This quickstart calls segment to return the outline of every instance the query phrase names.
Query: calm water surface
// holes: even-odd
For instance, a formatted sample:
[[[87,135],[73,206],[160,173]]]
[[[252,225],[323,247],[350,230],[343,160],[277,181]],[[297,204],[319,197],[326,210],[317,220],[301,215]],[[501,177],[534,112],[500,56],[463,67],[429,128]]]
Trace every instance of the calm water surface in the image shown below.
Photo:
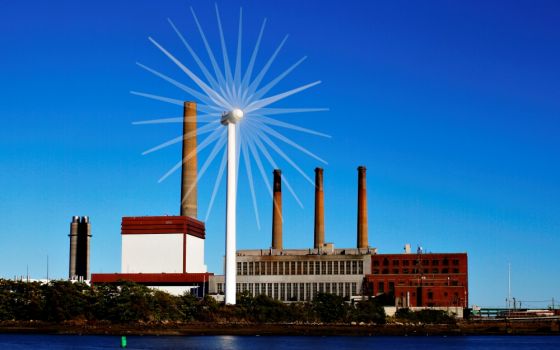
[[[284,349],[319,349],[323,350],[332,349],[375,349],[386,350],[395,349],[404,350],[415,349],[426,350],[449,349],[453,350],[486,349],[490,350],[511,349],[537,350],[560,349],[560,337],[556,336],[475,336],[453,337],[297,337],[282,336],[278,337],[220,336],[164,336],[160,337],[152,336],[129,336],[127,349],[263,349],[267,350]],[[120,349],[120,337],[110,336],[70,336],[48,335],[20,335],[0,334],[0,349]]]

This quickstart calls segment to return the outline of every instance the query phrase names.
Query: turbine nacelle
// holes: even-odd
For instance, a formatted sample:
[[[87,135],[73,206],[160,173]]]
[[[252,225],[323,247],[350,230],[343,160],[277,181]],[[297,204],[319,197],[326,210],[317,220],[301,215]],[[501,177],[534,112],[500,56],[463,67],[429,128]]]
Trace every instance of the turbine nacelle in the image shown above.
[[[244,112],[240,109],[236,108],[228,112],[224,112],[222,115],[221,120],[221,124],[225,125],[230,124],[235,124],[241,120],[244,116]]]

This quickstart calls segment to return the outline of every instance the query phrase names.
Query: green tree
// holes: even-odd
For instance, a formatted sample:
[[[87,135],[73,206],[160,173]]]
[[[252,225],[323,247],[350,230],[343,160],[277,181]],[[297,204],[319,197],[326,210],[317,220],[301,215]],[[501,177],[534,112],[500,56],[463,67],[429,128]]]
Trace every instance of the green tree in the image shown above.
[[[333,294],[323,293],[318,293],[312,303],[315,311],[320,320],[327,323],[343,321],[346,316],[347,312],[347,306],[344,301],[343,297]]]

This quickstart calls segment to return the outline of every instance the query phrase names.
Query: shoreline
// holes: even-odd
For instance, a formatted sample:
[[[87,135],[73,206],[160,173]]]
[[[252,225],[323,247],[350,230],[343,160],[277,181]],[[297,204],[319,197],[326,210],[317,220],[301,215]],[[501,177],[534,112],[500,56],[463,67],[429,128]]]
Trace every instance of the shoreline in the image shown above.
[[[41,334],[64,335],[112,335],[119,336],[123,335],[140,336],[209,336],[226,335],[249,336],[451,336],[474,335],[560,335],[560,320],[550,320],[515,321],[509,320],[461,321],[455,324],[407,324],[389,323],[384,325],[334,324],[265,324],[243,323],[164,323],[111,324],[100,322],[75,322],[53,323],[29,321],[23,322],[14,321],[0,322],[0,334]]]

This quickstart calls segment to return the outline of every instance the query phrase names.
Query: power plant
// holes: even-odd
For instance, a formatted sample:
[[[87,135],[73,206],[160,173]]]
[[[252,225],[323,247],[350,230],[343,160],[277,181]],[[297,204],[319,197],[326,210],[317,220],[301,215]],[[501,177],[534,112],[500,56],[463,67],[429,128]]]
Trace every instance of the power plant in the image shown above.
[[[335,248],[334,244],[325,242],[325,207],[324,169],[315,168],[315,201],[313,239],[313,247],[297,249],[283,249],[282,174],[280,169],[273,169],[271,246],[267,248],[235,251],[235,291],[258,295],[263,294],[281,301],[310,301],[319,293],[333,293],[350,299],[368,296],[393,298],[396,307],[425,306],[466,307],[468,303],[468,266],[466,253],[426,253],[420,248],[413,254],[408,244],[403,254],[378,254],[378,249],[369,246],[366,177],[366,168],[360,165],[357,169],[357,201],[356,246],[352,248]],[[121,272],[110,274],[92,274],[91,283],[115,283],[121,280],[128,280],[177,294],[189,291],[201,296],[205,294],[224,295],[226,283],[224,276],[208,272],[204,260],[205,224],[197,219],[197,147],[196,102],[185,102],[183,110],[183,133],[180,216],[155,216],[123,217],[121,226],[122,254]],[[79,251],[79,244],[73,249],[74,237],[71,230],[71,254],[70,275],[78,276],[77,263],[73,265],[72,252]]]

